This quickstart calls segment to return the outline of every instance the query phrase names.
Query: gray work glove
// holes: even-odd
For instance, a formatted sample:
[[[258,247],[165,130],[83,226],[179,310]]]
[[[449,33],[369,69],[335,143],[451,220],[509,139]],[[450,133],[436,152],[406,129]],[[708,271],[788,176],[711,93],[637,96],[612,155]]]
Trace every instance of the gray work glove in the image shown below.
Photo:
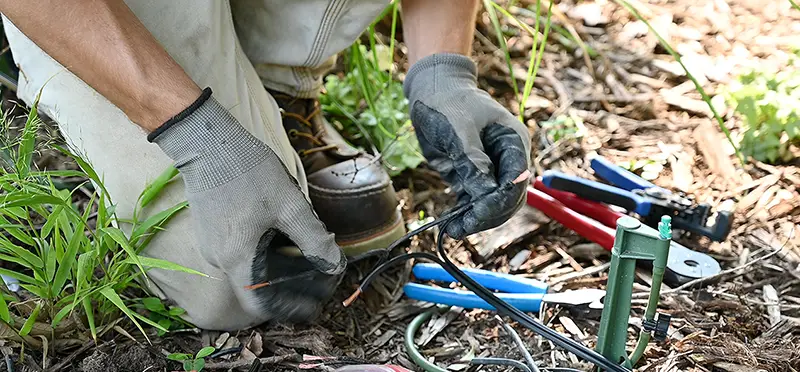
[[[468,235],[498,226],[508,220],[524,203],[527,182],[512,183],[529,169],[530,157],[530,136],[527,128],[508,111],[477,86],[476,67],[470,58],[457,54],[434,54],[418,61],[410,69],[404,81],[404,92],[409,101],[410,116],[423,153],[430,165],[450,184],[457,196],[459,204],[474,203],[473,208],[449,224],[446,233],[453,238],[462,239]]]
[[[173,160],[184,181],[186,194],[197,235],[197,240],[186,244],[197,244],[204,259],[225,273],[244,310],[260,318],[301,321],[317,315],[321,303],[331,295],[346,265],[346,258],[314,211],[294,178],[274,151],[252,135],[221,105],[211,95],[211,90],[207,88],[195,103],[149,135],[148,140],[156,143]],[[321,272],[317,277],[292,281],[256,289],[246,287],[314,268]],[[303,255],[294,257],[277,253],[284,246],[297,246]]]

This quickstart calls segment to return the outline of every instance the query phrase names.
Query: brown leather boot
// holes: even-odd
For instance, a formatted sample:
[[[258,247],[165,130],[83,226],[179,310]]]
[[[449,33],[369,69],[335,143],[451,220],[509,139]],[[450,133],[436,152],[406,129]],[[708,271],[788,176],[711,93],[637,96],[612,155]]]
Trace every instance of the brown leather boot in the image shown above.
[[[306,173],[311,201],[316,211],[347,256],[354,256],[370,250],[385,248],[393,241],[405,234],[406,230],[398,207],[398,202],[390,177],[377,159],[350,146],[323,117],[318,100],[297,98],[278,92],[269,90],[281,109],[283,124],[292,145],[300,157]]]

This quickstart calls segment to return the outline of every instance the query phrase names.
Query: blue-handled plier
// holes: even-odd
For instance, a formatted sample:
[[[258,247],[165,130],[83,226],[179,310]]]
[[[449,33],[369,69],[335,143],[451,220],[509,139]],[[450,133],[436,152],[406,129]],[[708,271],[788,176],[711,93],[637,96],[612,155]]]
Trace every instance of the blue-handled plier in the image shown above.
[[[729,211],[718,211],[714,226],[706,227],[706,221],[710,213],[710,206],[706,204],[696,204],[686,196],[657,186],[627,170],[612,163],[606,159],[598,156],[591,159],[591,167],[597,176],[607,181],[610,185],[550,170],[542,174],[542,181],[547,187],[572,193],[584,199],[619,206],[642,217],[647,225],[655,228],[663,215],[672,216],[672,224],[674,228],[706,236],[715,241],[724,241],[730,231],[733,219]]]
[[[500,273],[480,269],[464,268],[464,273],[488,289],[499,291],[496,296],[520,310],[528,312],[538,312],[543,302],[558,303],[569,305],[591,304],[595,308],[603,306],[599,302],[606,291],[594,289],[547,294],[548,285],[540,281],[516,275]],[[473,309],[497,310],[495,308],[471,291],[449,289],[411,282],[404,285],[404,292],[407,297],[421,301]],[[456,280],[438,264],[418,263],[412,269],[415,279],[452,283]]]

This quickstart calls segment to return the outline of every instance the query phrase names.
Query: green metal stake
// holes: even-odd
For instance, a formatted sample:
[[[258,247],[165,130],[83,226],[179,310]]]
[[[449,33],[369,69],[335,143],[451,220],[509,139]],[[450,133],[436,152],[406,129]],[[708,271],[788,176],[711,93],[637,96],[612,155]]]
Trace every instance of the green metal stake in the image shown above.
[[[662,320],[666,319],[668,328],[668,317],[659,316],[658,324],[653,321],[659,298],[661,282],[668,259],[671,237],[670,216],[663,216],[658,231],[631,217],[625,216],[618,220],[614,245],[612,251],[611,263],[596,350],[606,357],[630,368],[642,354],[650,337],[650,331],[655,330],[658,338],[666,333]],[[644,322],[644,329],[635,352],[629,359],[626,352],[627,333],[636,264],[637,259],[652,261],[653,269],[653,284]]]

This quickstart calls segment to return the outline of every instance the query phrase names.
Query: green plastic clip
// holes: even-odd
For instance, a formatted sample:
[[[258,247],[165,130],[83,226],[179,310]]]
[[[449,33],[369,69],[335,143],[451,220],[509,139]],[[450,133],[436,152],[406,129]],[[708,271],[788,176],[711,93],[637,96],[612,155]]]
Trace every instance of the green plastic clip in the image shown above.
[[[660,295],[660,288],[668,259],[671,237],[671,217],[662,216],[658,231],[631,217],[625,216],[618,220],[605,299],[603,309],[596,350],[606,357],[630,368],[636,363],[643,353],[650,339],[652,331],[659,338],[665,337],[669,322],[669,316],[659,314],[659,320],[655,320],[656,311]],[[626,352],[627,333],[636,264],[637,260],[652,261],[652,284],[642,329],[636,348],[629,358]]]

